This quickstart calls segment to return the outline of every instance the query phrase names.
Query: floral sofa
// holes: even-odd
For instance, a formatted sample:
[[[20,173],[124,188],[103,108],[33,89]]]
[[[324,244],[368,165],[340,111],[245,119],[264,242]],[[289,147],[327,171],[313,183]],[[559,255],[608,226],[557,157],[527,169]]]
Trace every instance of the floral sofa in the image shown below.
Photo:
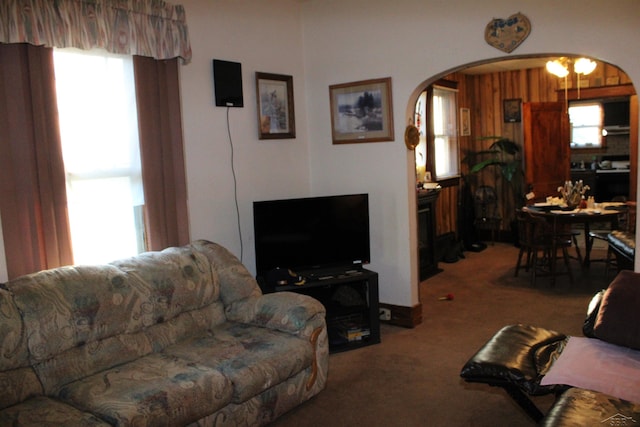
[[[325,387],[328,368],[328,347],[324,307],[311,297],[293,293],[262,294],[255,280],[235,256],[219,245],[204,240],[186,246],[147,253],[106,265],[62,267],[21,277],[0,286],[0,425],[27,426],[123,425],[130,426],[232,426],[264,425],[320,392]]]

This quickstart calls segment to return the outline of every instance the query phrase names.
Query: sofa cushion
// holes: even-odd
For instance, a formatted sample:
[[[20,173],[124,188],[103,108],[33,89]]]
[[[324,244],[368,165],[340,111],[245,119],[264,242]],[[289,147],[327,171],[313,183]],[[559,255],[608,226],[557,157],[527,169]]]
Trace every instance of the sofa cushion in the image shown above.
[[[114,262],[110,265],[65,267],[39,272],[10,281],[6,286],[15,296],[15,301],[24,318],[27,341],[31,357],[37,361],[45,360],[70,348],[124,333],[135,333],[153,325],[173,318],[183,312],[200,308],[217,301],[219,294],[217,279],[206,256],[190,246],[170,248],[160,252],[151,252],[129,259]]]
[[[47,270],[18,278],[7,283],[7,287],[14,293],[16,304],[22,313],[26,329],[26,337],[31,356],[35,361],[44,360],[79,344],[122,333],[133,323],[142,328],[140,317],[135,315],[136,310],[140,311],[141,303],[146,298],[142,290],[134,289],[127,283],[122,272],[113,266],[78,266]]]
[[[225,319],[222,303],[214,303],[201,309],[185,312],[166,322],[156,324],[137,333],[131,334],[122,334],[72,348],[33,365],[47,394],[54,394],[58,392],[59,388],[69,383],[93,374],[137,359],[153,352],[158,352],[186,337],[198,335],[218,324],[222,323]]]
[[[10,369],[29,366],[28,349],[21,316],[10,292],[4,289],[0,288],[0,355],[0,371],[4,371]]]
[[[185,341],[165,349],[167,353],[219,370],[233,383],[233,403],[240,403],[293,376],[314,363],[313,349],[308,341],[289,334],[269,329],[231,322],[228,322],[212,330],[210,335]]]
[[[33,396],[42,395],[43,391],[42,386],[32,367],[26,367],[0,372],[0,409],[19,403]]]
[[[70,426],[87,427],[110,426],[108,424],[93,415],[47,397],[40,396],[0,411],[0,425],[4,426],[27,427],[49,427]]]
[[[224,375],[212,368],[164,354],[153,354],[115,368],[96,374],[63,387],[60,392],[59,397],[72,405],[77,406],[96,414],[114,425],[150,426],[161,425],[185,425],[214,412],[230,402],[232,390],[231,385]]]
[[[183,312],[200,308],[219,300],[220,289],[217,271],[213,269],[207,257],[197,249],[188,244],[187,246],[168,248],[160,252],[149,252],[127,259],[116,261],[111,264],[116,266],[125,273],[132,286],[145,294],[147,298],[137,314],[143,318],[143,324],[147,326],[171,319]],[[139,329],[130,329],[126,332],[133,332]]]
[[[610,284],[603,296],[594,329],[594,335],[601,340],[635,349],[640,349],[640,309],[640,273],[622,270]]]
[[[208,258],[212,268],[216,272],[220,285],[220,298],[226,306],[235,301],[254,296],[260,296],[262,293],[254,277],[240,261],[240,260],[225,248],[215,243],[204,240],[198,240],[191,245],[198,250]]]

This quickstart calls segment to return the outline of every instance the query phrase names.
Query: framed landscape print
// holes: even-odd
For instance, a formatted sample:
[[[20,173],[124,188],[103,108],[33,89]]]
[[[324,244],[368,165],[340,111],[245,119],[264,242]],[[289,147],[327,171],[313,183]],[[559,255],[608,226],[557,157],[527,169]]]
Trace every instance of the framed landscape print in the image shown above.
[[[391,78],[382,78],[356,82],[333,85],[329,87],[330,95],[332,138],[333,144],[342,144],[368,142],[390,141],[394,139]]]
[[[256,72],[256,81],[258,120],[259,139],[276,139],[295,138],[295,122],[294,109],[293,80],[292,76]]]

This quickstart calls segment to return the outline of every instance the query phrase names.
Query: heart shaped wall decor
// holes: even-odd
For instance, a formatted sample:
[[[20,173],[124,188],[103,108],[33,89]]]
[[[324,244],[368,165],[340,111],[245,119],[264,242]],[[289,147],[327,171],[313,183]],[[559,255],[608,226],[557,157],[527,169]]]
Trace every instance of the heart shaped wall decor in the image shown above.
[[[487,43],[496,48],[505,52],[509,53],[519,46],[527,37],[531,30],[531,24],[527,17],[521,13],[517,13],[506,19],[497,18],[488,23],[485,30],[485,39]]]

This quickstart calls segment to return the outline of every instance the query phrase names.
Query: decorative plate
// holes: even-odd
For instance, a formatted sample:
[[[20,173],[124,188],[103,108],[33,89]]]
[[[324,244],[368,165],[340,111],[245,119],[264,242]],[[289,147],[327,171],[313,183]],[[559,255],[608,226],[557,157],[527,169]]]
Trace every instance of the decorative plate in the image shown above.
[[[407,125],[405,132],[405,143],[406,147],[410,150],[414,150],[419,143],[419,131],[417,127],[413,125]]]
[[[485,30],[485,39],[489,45],[505,52],[509,53],[518,47],[527,37],[531,30],[531,24],[527,17],[521,13],[517,13],[506,19],[497,18],[488,23]]]

